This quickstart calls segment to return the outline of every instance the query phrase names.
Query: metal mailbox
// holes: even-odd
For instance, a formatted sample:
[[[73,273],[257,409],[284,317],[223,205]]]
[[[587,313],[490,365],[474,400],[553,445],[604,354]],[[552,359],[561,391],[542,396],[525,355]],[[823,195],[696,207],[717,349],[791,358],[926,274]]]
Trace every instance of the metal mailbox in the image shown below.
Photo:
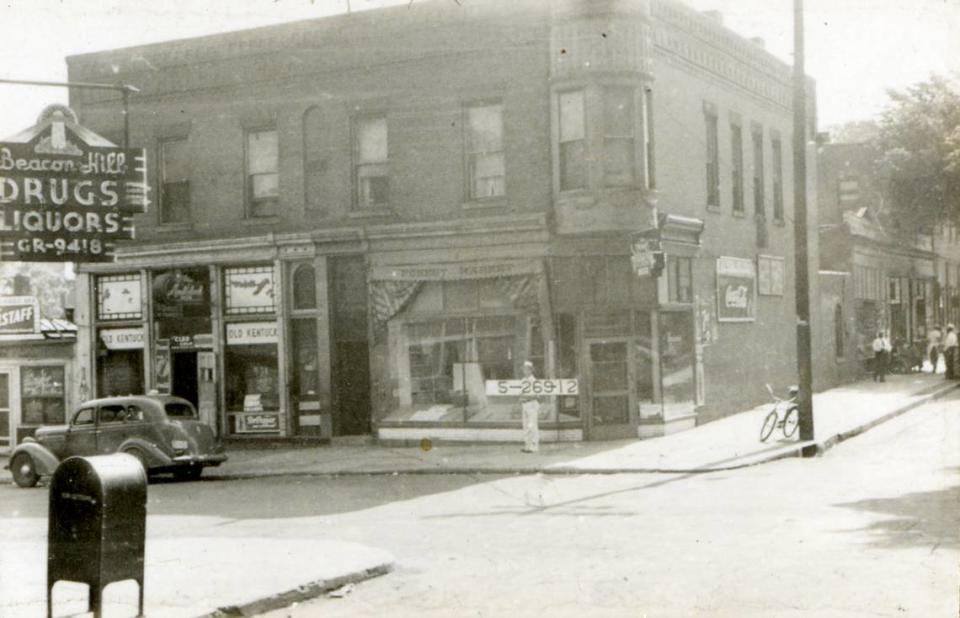
[[[102,616],[102,591],[110,583],[126,580],[136,580],[139,590],[139,616],[143,616],[143,591],[147,479],[143,466],[134,456],[122,454],[68,458],[58,466],[51,479],[49,492],[47,590],[47,617],[52,618],[52,596],[54,584],[61,580],[85,583],[89,586],[89,610],[98,618]]]

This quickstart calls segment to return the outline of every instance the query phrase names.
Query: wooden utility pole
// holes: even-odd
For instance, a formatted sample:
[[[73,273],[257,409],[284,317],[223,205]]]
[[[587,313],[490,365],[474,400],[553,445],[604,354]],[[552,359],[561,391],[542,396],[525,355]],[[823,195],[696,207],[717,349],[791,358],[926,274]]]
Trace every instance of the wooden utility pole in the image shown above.
[[[794,189],[795,282],[797,358],[799,379],[799,391],[798,400],[800,441],[814,440],[814,424],[812,394],[812,376],[809,267],[808,251],[807,190],[806,149],[807,144],[806,109],[806,81],[804,63],[804,47],[803,0],[794,0],[794,35],[793,110],[794,114],[793,133],[794,167],[793,171]],[[805,451],[805,455],[814,454]]]

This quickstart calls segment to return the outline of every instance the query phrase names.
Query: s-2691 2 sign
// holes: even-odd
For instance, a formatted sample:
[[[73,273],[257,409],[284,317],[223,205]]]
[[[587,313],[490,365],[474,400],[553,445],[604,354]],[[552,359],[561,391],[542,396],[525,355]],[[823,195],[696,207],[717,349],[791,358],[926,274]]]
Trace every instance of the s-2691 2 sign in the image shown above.
[[[514,379],[516,380],[485,380],[485,394],[489,396],[525,396],[529,395],[560,396],[575,396],[579,394],[577,379],[548,379],[526,380]]]

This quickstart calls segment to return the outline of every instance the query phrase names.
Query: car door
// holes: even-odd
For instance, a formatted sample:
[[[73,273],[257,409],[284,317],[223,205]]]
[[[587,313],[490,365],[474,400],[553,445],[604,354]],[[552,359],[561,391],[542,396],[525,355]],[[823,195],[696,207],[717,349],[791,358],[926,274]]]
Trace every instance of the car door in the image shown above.
[[[65,456],[82,455],[93,455],[97,453],[96,419],[96,409],[92,407],[86,407],[77,411],[72,418],[66,436]]]
[[[100,405],[98,416],[97,429],[97,451],[102,454],[108,454],[116,452],[120,445],[126,440],[130,433],[130,425],[126,422],[127,411],[125,406],[118,404]]]

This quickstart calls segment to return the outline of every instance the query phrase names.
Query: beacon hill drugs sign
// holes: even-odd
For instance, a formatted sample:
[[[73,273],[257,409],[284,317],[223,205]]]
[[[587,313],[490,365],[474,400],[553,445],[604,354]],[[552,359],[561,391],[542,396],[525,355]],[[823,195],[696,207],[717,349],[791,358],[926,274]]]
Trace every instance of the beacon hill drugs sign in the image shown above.
[[[139,149],[124,149],[80,125],[73,111],[66,106],[54,105],[45,109],[34,126],[0,144],[0,257],[5,260],[41,262],[88,262],[113,261],[115,241],[134,238],[133,214],[145,212],[148,205],[145,150]]]

